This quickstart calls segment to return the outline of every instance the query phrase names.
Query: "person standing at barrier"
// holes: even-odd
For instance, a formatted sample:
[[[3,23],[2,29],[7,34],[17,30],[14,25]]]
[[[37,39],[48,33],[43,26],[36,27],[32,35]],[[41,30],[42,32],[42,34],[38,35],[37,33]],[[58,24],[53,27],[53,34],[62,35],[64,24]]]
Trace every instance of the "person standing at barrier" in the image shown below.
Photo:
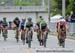
[[[17,43],[19,40],[19,33],[20,21],[18,17],[16,17],[13,22],[15,26],[16,34],[15,39],[16,37]]]

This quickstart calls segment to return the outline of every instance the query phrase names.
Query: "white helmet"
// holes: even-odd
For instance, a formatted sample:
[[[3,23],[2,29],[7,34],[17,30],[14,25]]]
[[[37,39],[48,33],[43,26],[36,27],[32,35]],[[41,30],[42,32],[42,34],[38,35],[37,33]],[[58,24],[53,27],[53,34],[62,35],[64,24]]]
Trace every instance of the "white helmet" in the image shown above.
[[[65,22],[66,20],[65,21],[64,17],[62,17],[57,21],[60,22]]]

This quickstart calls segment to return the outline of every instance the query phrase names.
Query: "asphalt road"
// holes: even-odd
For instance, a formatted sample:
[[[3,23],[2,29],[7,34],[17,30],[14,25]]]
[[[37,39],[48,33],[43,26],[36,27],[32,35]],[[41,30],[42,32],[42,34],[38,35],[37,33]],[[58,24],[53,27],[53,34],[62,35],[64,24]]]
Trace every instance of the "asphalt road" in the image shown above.
[[[31,53],[47,53],[48,52],[48,53],[54,53],[55,50],[55,53],[58,53],[59,52],[59,53],[75,53],[75,49],[74,49],[75,48],[75,40],[72,40],[72,39],[66,39],[65,48],[61,48],[61,47],[59,47],[59,45],[57,44],[58,43],[58,41],[56,36],[48,35],[48,39],[47,39],[47,48],[45,48],[43,46],[39,46],[39,44],[36,37],[36,33],[34,32],[34,35],[33,35],[33,41],[32,41],[32,45],[31,48],[28,48],[28,45],[27,44],[23,45],[21,40],[19,41],[19,43],[16,43],[16,40],[15,40],[15,32],[11,30],[9,31],[9,33],[8,33],[8,38],[6,42],[5,41],[3,41],[3,38],[2,35],[0,35],[0,53],[30,53],[31,52]],[[38,50],[42,50],[42,52]],[[67,52],[63,52],[63,50]],[[60,52],[61,50],[62,52]],[[49,50],[47,51],[47,50]],[[50,51],[49,51],[50,50]],[[37,52],[36,51],[37,51]],[[39,52],[38,51],[39,51]],[[44,52],[43,51],[44,51]],[[46,52],[45,51],[46,51]]]

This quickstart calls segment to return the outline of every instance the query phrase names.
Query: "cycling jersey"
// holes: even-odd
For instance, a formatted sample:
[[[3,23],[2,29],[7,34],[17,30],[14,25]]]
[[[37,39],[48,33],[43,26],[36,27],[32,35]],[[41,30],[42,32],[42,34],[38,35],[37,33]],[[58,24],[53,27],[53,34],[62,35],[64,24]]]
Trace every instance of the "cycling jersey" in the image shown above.
[[[41,30],[45,31],[45,30],[47,26],[46,22],[43,20],[42,20],[40,24]]]
[[[39,17],[37,20],[37,23],[40,23],[41,21],[41,19]]]
[[[14,24],[18,27],[19,27],[20,21],[21,20],[14,20]]]
[[[47,25],[45,21],[43,19],[41,22],[41,26],[46,26]]]
[[[2,21],[0,21],[0,28],[2,25]]]
[[[64,30],[66,30],[66,23],[66,22],[63,23],[57,22],[57,24],[56,28],[58,29],[58,27],[61,29],[65,28]]]
[[[26,28],[29,28],[33,27],[33,22],[27,22],[26,24]]]
[[[3,21],[2,25],[3,27],[7,27],[8,26],[7,22]]]
[[[25,23],[25,21],[22,21],[21,24],[21,29],[24,29]]]
[[[38,17],[36,25],[39,27],[41,22],[41,19],[39,18]]]
[[[21,26],[24,26],[25,25],[25,21],[22,21],[21,24]]]

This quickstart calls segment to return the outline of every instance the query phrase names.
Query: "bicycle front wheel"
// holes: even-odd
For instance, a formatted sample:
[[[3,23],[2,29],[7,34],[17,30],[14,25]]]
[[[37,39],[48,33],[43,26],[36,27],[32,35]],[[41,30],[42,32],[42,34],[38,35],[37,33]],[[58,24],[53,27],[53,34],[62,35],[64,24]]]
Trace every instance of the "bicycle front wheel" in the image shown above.
[[[31,48],[31,41],[28,41],[28,47]]]

